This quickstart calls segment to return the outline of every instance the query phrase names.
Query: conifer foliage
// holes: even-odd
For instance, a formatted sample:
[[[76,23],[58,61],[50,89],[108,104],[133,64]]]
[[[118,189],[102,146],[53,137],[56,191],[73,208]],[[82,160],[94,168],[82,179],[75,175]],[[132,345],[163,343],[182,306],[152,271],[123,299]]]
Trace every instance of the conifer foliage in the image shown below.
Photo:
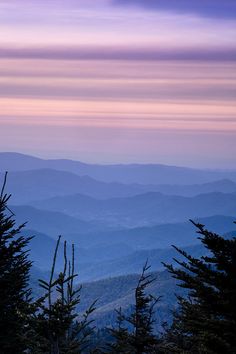
[[[236,353],[236,264],[236,238],[226,239],[205,229],[204,225],[198,224],[192,223],[197,227],[197,231],[200,235],[200,239],[203,244],[208,250],[209,254],[199,259],[194,258],[181,250],[175,247],[178,252],[184,257],[184,261],[175,260],[181,268],[174,268],[171,264],[166,266],[173,277],[180,281],[180,286],[189,290],[189,294],[188,298],[178,297],[180,308],[175,315],[174,322],[172,328],[168,331],[166,341],[170,350],[166,352],[177,353]]]
[[[38,301],[38,312],[30,326],[34,329],[33,334],[36,339],[31,346],[31,354],[79,354],[84,352],[87,346],[89,338],[93,331],[91,325],[92,321],[88,317],[94,310],[95,301],[85,313],[80,321],[76,308],[80,302],[80,293],[81,287],[76,287],[74,281],[77,276],[75,272],[74,246],[72,246],[72,255],[71,260],[67,260],[67,245],[64,241],[64,270],[55,277],[55,270],[57,255],[61,237],[59,237],[57,243],[53,259],[50,278],[48,282],[44,280],[39,280],[39,284],[46,292],[44,297]]]
[[[135,290],[135,304],[132,312],[128,317],[123,314],[121,309],[117,311],[117,328],[111,330],[115,342],[110,347],[110,353],[138,354],[155,353],[155,349],[158,343],[158,339],[154,334],[154,329],[153,327],[155,322],[154,317],[155,308],[160,298],[157,298],[151,295],[146,295],[146,288],[156,280],[149,274],[147,274],[150,268],[146,262],[141,275],[139,279],[138,284]]]
[[[7,206],[10,196],[4,193],[7,175],[6,173],[2,190],[0,196],[0,317],[0,352],[6,354],[22,354],[26,348],[26,344],[25,335],[30,314],[30,301],[31,291],[28,286],[31,263],[28,259],[28,254],[27,249],[30,239],[22,235],[22,230],[25,225],[16,226],[13,214]]]

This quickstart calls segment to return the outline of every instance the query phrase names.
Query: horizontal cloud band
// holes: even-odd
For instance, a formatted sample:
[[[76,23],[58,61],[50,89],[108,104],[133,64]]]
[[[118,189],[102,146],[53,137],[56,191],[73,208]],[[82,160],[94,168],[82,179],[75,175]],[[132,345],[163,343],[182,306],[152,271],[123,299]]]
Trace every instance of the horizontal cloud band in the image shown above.
[[[206,50],[205,48],[189,49],[168,50],[148,48],[131,49],[124,47],[90,47],[53,47],[36,48],[28,47],[16,48],[0,47],[0,58],[25,59],[37,59],[72,60],[147,60],[151,61],[160,60],[182,60],[227,61],[236,61],[236,48],[214,49]]]
[[[236,18],[236,4],[235,0],[206,0],[202,1],[196,0],[138,0],[113,0],[114,4],[129,6],[130,5],[136,5],[140,6],[154,10],[160,10],[173,11],[183,13],[195,13],[203,16],[219,18]]]

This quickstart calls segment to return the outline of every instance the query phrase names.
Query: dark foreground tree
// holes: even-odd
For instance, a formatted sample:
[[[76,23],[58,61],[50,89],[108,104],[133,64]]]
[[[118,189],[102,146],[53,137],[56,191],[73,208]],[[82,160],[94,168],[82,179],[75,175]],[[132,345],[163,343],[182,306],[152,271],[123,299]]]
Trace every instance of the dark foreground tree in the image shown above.
[[[30,301],[31,291],[28,285],[29,279],[29,274],[31,263],[28,259],[28,254],[27,249],[30,239],[22,235],[22,229],[24,225],[16,227],[14,218],[12,213],[7,206],[10,196],[4,195],[7,173],[0,195],[0,352],[6,354],[22,354],[26,348],[26,344],[25,335],[27,330],[27,326],[30,313]]]
[[[192,257],[186,253],[175,247],[175,249],[186,259],[182,261],[175,260],[181,268],[175,268],[171,265],[165,265],[174,278],[180,281],[180,286],[189,290],[189,294],[188,298],[178,297],[180,309],[175,315],[172,328],[167,332],[166,339],[166,352],[171,353],[212,353],[227,354],[236,353],[236,238],[226,239],[205,229],[204,225],[193,223],[197,228],[200,235],[200,240],[209,252],[209,255],[197,259]]]
[[[125,316],[120,309],[117,313],[117,328],[110,330],[115,341],[110,346],[109,353],[139,354],[150,353],[156,353],[155,349],[159,339],[153,334],[155,320],[154,317],[155,307],[159,299],[151,295],[146,295],[146,288],[155,281],[150,274],[147,274],[150,268],[146,263],[143,269],[142,273],[135,291],[135,303],[133,311],[129,316]]]
[[[55,268],[58,250],[61,236],[59,238],[56,247],[49,281],[39,280],[41,287],[46,290],[45,297],[38,302],[38,313],[31,322],[32,334],[32,340],[30,344],[30,352],[34,354],[77,354],[84,353],[88,344],[88,340],[93,331],[91,325],[92,321],[88,317],[94,310],[94,302],[80,320],[76,308],[80,302],[80,292],[81,288],[75,287],[74,281],[76,277],[74,265],[74,248],[72,245],[72,257],[69,262],[67,258],[67,252],[66,241],[64,244],[64,269],[59,275],[55,277]]]

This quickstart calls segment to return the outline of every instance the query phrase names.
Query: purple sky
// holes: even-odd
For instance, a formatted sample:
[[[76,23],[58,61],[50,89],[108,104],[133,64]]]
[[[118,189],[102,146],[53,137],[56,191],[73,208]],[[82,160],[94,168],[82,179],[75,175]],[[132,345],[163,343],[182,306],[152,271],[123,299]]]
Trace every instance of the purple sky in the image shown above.
[[[157,1],[151,0],[43,0],[0,1],[0,151],[17,151],[47,157],[66,157],[94,162],[156,162],[180,165],[232,168],[236,166],[236,103],[236,44],[236,6],[233,0],[220,1],[207,0],[203,2],[182,0]]]

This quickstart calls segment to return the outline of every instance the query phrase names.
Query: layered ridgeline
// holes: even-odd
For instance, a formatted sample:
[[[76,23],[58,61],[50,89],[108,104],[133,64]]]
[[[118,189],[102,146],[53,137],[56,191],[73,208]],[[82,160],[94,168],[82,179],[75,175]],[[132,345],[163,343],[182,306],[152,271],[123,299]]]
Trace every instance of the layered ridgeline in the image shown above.
[[[218,215],[226,215],[233,216],[235,212],[236,198],[236,192],[232,193],[224,193],[216,192],[205,194],[201,194],[194,197],[171,196],[155,192],[151,192],[144,194],[140,194],[134,197],[116,198],[101,200],[96,199],[79,194],[70,196],[52,198],[42,201],[36,201],[30,204],[40,209],[59,212],[63,212],[69,215],[91,221],[106,222],[108,225],[117,227],[119,226],[130,227],[150,225],[154,225],[158,223],[178,222],[183,221],[191,218]]]
[[[47,271],[50,266],[50,255],[54,248],[56,238],[60,233],[70,243],[75,243],[81,281],[86,281],[102,279],[107,277],[139,272],[147,257],[151,260],[154,270],[162,270],[162,261],[170,261],[173,254],[172,243],[185,248],[189,246],[196,255],[201,251],[193,226],[187,220],[191,218],[199,221],[212,230],[224,234],[234,230],[233,220],[236,213],[236,171],[212,171],[160,165],[94,165],[68,160],[45,160],[16,153],[0,153],[0,178],[5,170],[9,170],[6,191],[12,194],[10,207],[15,214],[17,223],[27,222],[28,233],[35,235],[31,250],[35,265],[40,270]]]
[[[67,160],[45,160],[17,153],[0,153],[0,166],[2,171],[21,171],[45,169],[51,169],[71,172],[80,176],[84,176],[86,175],[104,182],[112,182],[116,181],[124,183],[159,184],[195,184],[211,182],[226,178],[236,181],[236,171],[213,171],[187,168],[183,167],[169,166],[157,164],[130,164],[124,165],[120,164],[116,165],[104,165],[88,164],[77,161]]]
[[[232,193],[236,192],[236,182],[228,179],[223,179],[201,184],[186,185],[166,184],[136,184],[138,183],[125,184],[118,181],[105,183],[94,179],[89,176],[79,176],[73,173],[48,169],[39,169],[41,170],[19,171],[13,171],[9,173],[7,190],[11,192],[13,196],[11,202],[15,204],[21,204],[36,200],[40,200],[60,196],[64,196],[76,194],[82,194],[97,199],[103,199],[127,197],[132,197],[141,194],[152,192],[162,193],[168,195],[175,195],[189,197],[195,196],[199,194],[205,194],[217,192],[226,193]],[[3,177],[4,168],[0,165],[0,176]]]
[[[79,276],[76,282],[76,288],[82,283],[81,301],[77,309],[81,315],[96,298],[96,312],[91,313],[97,328],[103,330],[105,326],[115,325],[116,316],[114,309],[122,307],[125,315],[132,311],[134,303],[134,290],[137,285],[140,272],[147,259],[152,266],[153,276],[157,278],[147,291],[153,295],[163,296],[157,306],[155,329],[160,329],[163,321],[171,322],[173,309],[177,307],[175,294],[184,295],[185,291],[176,286],[176,282],[164,268],[163,263],[172,264],[177,252],[170,246],[174,245],[183,249],[183,254],[178,255],[179,262],[183,261],[185,253],[197,258],[210,255],[208,251],[199,240],[196,229],[187,219],[192,219],[197,223],[204,224],[209,229],[222,235],[224,239],[230,240],[236,236],[236,227],[234,223],[236,211],[236,175],[234,171],[207,171],[156,165],[126,165],[104,166],[89,165],[74,161],[56,160],[44,160],[17,154],[0,154],[0,169],[2,178],[5,169],[10,171],[5,191],[13,194],[9,207],[18,225],[27,222],[24,236],[35,236],[30,242],[30,250],[29,255],[33,262],[31,269],[31,283],[34,297],[42,295],[36,279],[40,278],[46,281],[50,278],[50,270],[52,266],[52,256],[56,246],[58,235],[63,235],[69,249],[74,243],[75,269]],[[55,266],[55,277],[64,268],[63,243],[58,248],[57,260]]]
[[[190,222],[183,223],[158,225],[154,227],[139,228],[116,231],[90,233],[82,235],[68,235],[63,237],[70,241],[70,237],[76,241],[75,246],[76,262],[79,272],[80,281],[92,281],[118,275],[123,275],[131,273],[138,273],[146,260],[149,259],[153,270],[163,270],[162,262],[166,262],[171,263],[175,253],[171,246],[173,244],[183,248],[187,252],[197,257],[202,254],[204,250],[196,234],[195,229]],[[56,239],[42,233],[32,230],[26,230],[26,234],[35,236],[31,243],[31,254],[35,266],[44,271],[50,270],[51,265],[51,260],[50,255],[52,254],[56,244]],[[225,217],[215,216],[217,217],[195,219],[199,222],[209,226],[214,231],[225,235],[225,238],[230,238],[236,234],[236,227],[233,223],[234,217]],[[58,271],[62,268],[63,257],[58,257],[57,269]],[[59,247],[59,254],[62,255],[63,250]],[[230,230],[235,230],[231,232],[226,232]]]

